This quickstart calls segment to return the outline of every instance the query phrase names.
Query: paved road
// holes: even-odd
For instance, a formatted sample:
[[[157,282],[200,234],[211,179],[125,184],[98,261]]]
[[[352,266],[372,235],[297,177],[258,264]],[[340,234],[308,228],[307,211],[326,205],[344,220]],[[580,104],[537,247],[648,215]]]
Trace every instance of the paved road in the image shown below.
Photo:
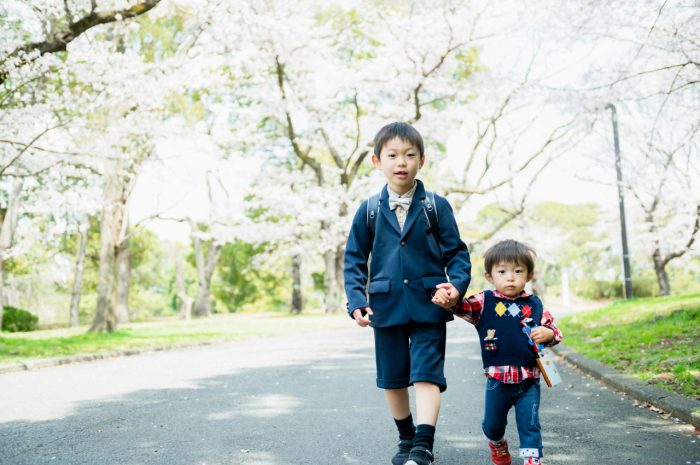
[[[57,464],[116,465],[158,464],[179,465],[296,465],[389,464],[395,434],[380,391],[374,387],[374,369],[371,332],[351,327],[347,331],[252,341],[221,346],[156,353],[0,376],[0,464],[25,465]],[[672,465],[700,464],[700,440],[692,428],[640,407],[590,378],[563,365],[564,384],[552,389],[543,388],[542,418],[547,465],[603,464]],[[480,373],[478,346],[473,329],[459,320],[449,325],[447,374],[449,387],[444,397],[436,445],[437,465],[489,465],[480,429],[484,381]],[[512,417],[508,440],[517,447]]]

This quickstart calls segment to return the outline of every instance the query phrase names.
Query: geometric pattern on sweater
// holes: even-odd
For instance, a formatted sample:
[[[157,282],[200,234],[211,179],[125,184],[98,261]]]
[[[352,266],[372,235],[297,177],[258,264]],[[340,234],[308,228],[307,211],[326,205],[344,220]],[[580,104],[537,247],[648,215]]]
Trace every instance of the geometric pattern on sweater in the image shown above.
[[[499,317],[505,314],[514,318],[526,318],[531,316],[532,312],[532,306],[525,304],[520,304],[513,302],[507,306],[501,301],[495,306],[494,310]]]
[[[490,291],[485,291],[482,312],[476,327],[479,336],[482,353],[482,361],[485,368],[492,366],[508,366],[529,367],[535,365],[535,354],[528,342],[527,336],[523,334],[521,322],[525,317],[532,317],[537,321],[541,321],[543,310],[541,302],[536,296],[518,297],[514,299],[504,299],[496,296]]]

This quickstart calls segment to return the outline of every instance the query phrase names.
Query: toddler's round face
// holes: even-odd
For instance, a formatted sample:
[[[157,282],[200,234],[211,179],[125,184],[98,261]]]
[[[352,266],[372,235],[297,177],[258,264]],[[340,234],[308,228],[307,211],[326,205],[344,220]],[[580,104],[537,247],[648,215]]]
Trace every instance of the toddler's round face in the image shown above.
[[[499,262],[493,266],[491,272],[486,274],[487,279],[499,292],[508,297],[516,297],[521,294],[526,284],[531,279],[532,274],[528,272],[527,267],[521,264],[512,262]]]

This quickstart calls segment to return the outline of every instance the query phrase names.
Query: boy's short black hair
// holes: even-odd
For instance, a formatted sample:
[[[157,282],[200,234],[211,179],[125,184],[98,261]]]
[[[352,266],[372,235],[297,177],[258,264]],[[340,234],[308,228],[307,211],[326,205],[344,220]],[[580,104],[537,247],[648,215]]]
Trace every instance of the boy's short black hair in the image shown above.
[[[382,127],[376,135],[374,139],[374,155],[379,159],[381,150],[384,144],[397,137],[416,146],[420,152],[420,156],[424,157],[424,144],[422,136],[420,134],[414,127],[407,123],[401,122],[393,122]]]
[[[529,275],[534,271],[536,254],[532,248],[525,244],[514,240],[505,240],[495,244],[488,249],[485,254],[485,271],[490,274],[494,266],[502,262],[519,264],[526,267]]]

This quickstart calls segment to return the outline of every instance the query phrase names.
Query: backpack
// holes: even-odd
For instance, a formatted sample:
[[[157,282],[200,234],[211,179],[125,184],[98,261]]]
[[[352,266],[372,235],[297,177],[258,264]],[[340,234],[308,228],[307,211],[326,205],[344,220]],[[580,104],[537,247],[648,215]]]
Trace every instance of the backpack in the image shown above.
[[[435,200],[435,194],[431,191],[425,191],[426,197],[422,201],[423,212],[428,222],[431,233],[436,242],[440,255],[442,255],[439,238],[438,215]],[[371,237],[374,237],[376,226],[376,219],[379,212],[379,207],[381,202],[379,193],[368,198],[367,203],[366,223],[370,232]]]

